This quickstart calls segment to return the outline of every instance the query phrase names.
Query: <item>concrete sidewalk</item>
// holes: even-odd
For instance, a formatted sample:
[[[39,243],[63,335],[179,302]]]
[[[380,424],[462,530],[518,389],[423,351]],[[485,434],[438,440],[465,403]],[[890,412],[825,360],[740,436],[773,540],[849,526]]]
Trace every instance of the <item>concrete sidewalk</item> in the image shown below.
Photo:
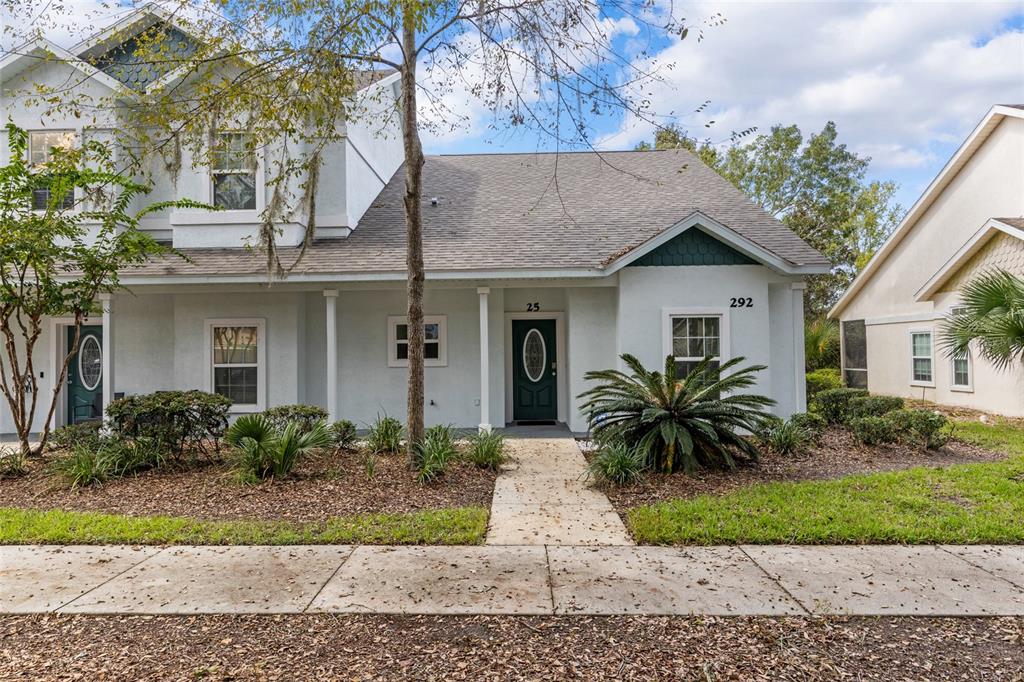
[[[335,546],[249,547],[0,546],[0,613],[190,614],[197,613],[298,613],[302,612],[446,614],[690,614],[719,615],[844,614],[859,615],[1024,615],[1024,546],[894,546],[594,547],[544,546],[423,547]]]
[[[619,516],[604,493],[588,485],[586,461],[575,440],[568,433],[562,436],[535,438],[509,438],[507,442],[511,463],[503,468],[495,483],[486,545],[559,545],[582,546],[632,545],[633,541]]]

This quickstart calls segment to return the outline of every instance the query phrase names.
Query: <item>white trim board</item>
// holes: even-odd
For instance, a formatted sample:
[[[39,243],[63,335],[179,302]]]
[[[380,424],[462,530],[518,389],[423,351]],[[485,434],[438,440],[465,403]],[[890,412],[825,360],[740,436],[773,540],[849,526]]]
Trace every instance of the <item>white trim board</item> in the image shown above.
[[[569,394],[568,385],[569,367],[567,361],[567,355],[565,325],[565,313],[561,311],[549,312],[505,312],[504,334],[505,338],[505,424],[513,422],[513,397],[512,321],[526,319],[554,319],[556,331],[557,402],[557,422],[568,423]]]
[[[1009,235],[1020,240],[1024,240],[1024,231],[994,218],[988,220],[918,291],[915,296],[915,300],[924,301],[929,299],[975,255],[996,235],[1001,233]]]

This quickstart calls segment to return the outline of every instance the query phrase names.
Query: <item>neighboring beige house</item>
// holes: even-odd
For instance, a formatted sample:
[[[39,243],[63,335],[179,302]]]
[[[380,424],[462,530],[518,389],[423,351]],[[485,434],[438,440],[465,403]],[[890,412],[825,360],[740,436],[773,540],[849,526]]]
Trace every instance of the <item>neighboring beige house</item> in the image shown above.
[[[829,314],[842,322],[844,377],[848,385],[866,387],[873,393],[910,397],[1013,416],[1024,416],[1024,368],[1018,366],[1000,371],[973,353],[965,358],[950,359],[937,344],[941,320],[957,306],[960,286],[977,274],[997,267],[1024,275],[1024,105],[994,105],[923,194]]]

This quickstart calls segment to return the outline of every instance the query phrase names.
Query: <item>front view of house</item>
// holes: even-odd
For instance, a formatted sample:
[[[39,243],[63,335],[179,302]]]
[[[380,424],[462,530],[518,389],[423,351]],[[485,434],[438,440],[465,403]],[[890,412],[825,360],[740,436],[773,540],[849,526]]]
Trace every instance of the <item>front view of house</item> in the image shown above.
[[[824,258],[685,150],[640,152],[431,156],[426,160],[422,201],[426,283],[425,399],[427,423],[491,427],[517,422],[561,422],[577,433],[588,429],[577,400],[587,371],[620,367],[619,354],[631,353],[653,368],[672,355],[684,373],[707,355],[719,362],[738,356],[766,366],[754,390],[774,398],[780,415],[804,410],[803,277],[828,270]],[[270,195],[262,151],[252,151],[239,130],[214,131],[227,160],[207,169],[188,166],[173,180],[153,171],[155,189],[149,200],[186,196],[220,206],[222,211],[176,210],[148,218],[143,228],[188,256],[190,262],[171,256],[122,274],[127,290],[103,301],[103,314],[87,320],[56,417],[56,425],[100,417],[105,405],[117,396],[167,389],[202,389],[230,396],[238,413],[291,403],[314,404],[363,426],[383,412],[404,420],[407,354],[402,149],[397,127],[386,130],[351,121],[342,142],[327,149],[317,196],[316,241],[299,260],[304,217],[279,225],[280,260],[292,269],[282,278],[268,278],[265,258],[244,248],[255,236]],[[73,60],[116,48],[99,35],[56,62],[14,55],[0,66],[2,84],[60,81],[76,69],[88,75],[83,88],[139,88],[124,69],[97,70]],[[104,136],[102,127],[82,128],[80,121],[53,119],[7,96],[0,114],[30,131],[30,153],[43,160],[51,146]],[[48,392],[69,339],[69,320],[53,319],[39,345],[40,389]],[[400,96],[396,74],[368,78],[377,102]],[[136,17],[140,30],[166,18],[147,10]],[[0,432],[11,432],[10,416],[0,411]],[[132,23],[121,21],[116,35],[123,41]],[[42,53],[60,49],[40,43]]]

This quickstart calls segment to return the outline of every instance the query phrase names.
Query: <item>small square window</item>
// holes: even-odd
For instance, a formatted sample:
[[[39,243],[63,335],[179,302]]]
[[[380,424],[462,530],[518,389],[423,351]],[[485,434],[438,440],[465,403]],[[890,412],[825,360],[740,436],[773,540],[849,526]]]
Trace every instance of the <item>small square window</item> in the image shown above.
[[[424,365],[430,367],[447,366],[446,331],[446,316],[424,316]],[[388,365],[392,367],[403,367],[408,365],[408,325],[405,317],[393,316],[388,318],[389,327],[388,332]]]

